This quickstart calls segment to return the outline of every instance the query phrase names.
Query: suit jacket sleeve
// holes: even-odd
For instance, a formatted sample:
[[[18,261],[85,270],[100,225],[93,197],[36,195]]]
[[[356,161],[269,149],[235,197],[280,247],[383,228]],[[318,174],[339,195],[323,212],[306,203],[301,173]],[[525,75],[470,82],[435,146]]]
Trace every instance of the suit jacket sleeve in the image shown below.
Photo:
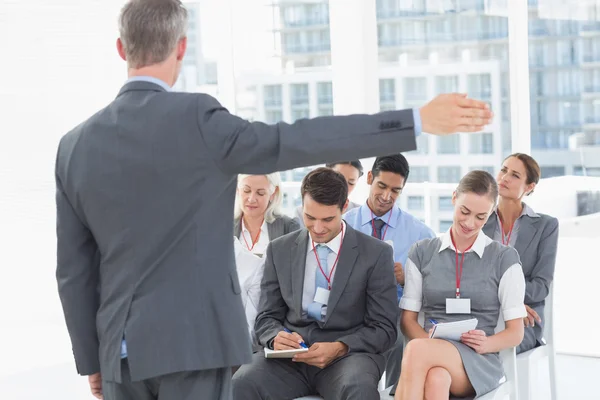
[[[389,349],[397,339],[397,323],[399,310],[397,302],[396,280],[394,274],[393,250],[388,245],[380,254],[374,269],[368,279],[367,288],[367,299],[365,320],[365,326],[352,334],[341,337],[338,341],[345,343],[348,347],[350,352],[382,353]]]
[[[82,375],[90,375],[100,371],[99,358],[99,344],[96,328],[96,316],[99,305],[99,263],[100,259],[98,247],[90,231],[79,218],[64,191],[60,180],[57,175],[56,184],[57,228],[57,266],[56,273],[59,295],[71,341],[78,373]]]
[[[283,328],[283,322],[288,311],[288,307],[281,294],[280,286],[273,259],[273,252],[270,243],[267,248],[265,264],[261,286],[261,295],[255,325],[255,332],[259,342],[262,346],[269,347],[271,341]]]
[[[530,274],[526,279],[526,285],[525,304],[530,305],[542,302],[549,295],[549,287],[553,280],[556,260],[558,236],[558,219],[552,218],[546,226],[542,234],[538,250],[538,258]]]
[[[232,115],[213,98],[207,95],[198,95],[198,129],[214,161],[222,171],[232,174],[262,174],[343,159],[357,159],[412,150],[416,149],[413,110],[383,112],[373,115],[359,115],[324,117],[299,120],[292,124],[282,123],[271,125],[260,122],[250,122]]]

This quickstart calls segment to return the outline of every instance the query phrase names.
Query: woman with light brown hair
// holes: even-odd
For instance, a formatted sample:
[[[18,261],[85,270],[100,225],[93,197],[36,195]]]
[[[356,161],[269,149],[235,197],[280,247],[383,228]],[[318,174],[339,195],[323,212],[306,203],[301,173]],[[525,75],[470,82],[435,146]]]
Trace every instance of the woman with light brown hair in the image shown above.
[[[406,265],[406,277],[403,297],[400,302],[402,332],[409,341],[404,352],[400,378],[395,396],[395,400],[448,399],[450,393],[455,397],[480,396],[493,390],[503,382],[504,372],[499,354],[501,350],[517,346],[523,338],[523,318],[526,314],[523,303],[525,283],[517,251],[494,241],[481,231],[496,205],[499,190],[493,176],[484,171],[471,171],[462,178],[452,198],[454,209],[453,225],[442,237],[421,240],[411,248]],[[445,338],[430,338],[430,330],[439,323],[460,321],[477,318],[476,329],[463,332],[458,341]],[[505,322],[505,329],[495,334],[500,314]],[[425,327],[420,325],[417,318],[420,312],[424,313]]]

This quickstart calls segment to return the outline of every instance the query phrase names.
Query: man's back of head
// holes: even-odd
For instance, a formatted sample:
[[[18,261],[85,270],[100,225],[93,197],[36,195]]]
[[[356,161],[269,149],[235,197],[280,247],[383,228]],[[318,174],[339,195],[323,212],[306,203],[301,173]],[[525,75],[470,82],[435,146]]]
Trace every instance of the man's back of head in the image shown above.
[[[181,67],[181,62],[185,53],[187,42],[186,37],[188,14],[180,0],[129,0],[122,9],[119,18],[119,32],[120,36],[117,42],[117,46],[120,56],[127,61],[130,76],[147,75],[161,79],[170,85],[175,83]]]

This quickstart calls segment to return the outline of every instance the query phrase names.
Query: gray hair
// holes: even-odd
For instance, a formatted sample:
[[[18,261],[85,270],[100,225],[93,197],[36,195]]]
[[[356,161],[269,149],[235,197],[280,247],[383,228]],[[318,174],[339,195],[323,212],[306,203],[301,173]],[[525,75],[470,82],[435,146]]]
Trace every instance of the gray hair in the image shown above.
[[[275,193],[276,189],[279,188],[272,201],[270,201],[265,213],[264,219],[268,223],[273,223],[278,216],[282,215],[281,208],[282,201],[281,178],[279,172],[264,175],[269,183],[269,196]],[[236,190],[236,194],[234,212],[234,218],[236,221],[240,219],[242,215],[242,205],[239,191]],[[241,174],[238,177],[238,185],[247,177],[253,175]]]
[[[119,18],[119,28],[120,38],[123,44],[129,67],[137,69],[165,61],[175,48],[179,40],[186,36],[187,28],[188,14],[180,0],[129,0],[122,9]]]

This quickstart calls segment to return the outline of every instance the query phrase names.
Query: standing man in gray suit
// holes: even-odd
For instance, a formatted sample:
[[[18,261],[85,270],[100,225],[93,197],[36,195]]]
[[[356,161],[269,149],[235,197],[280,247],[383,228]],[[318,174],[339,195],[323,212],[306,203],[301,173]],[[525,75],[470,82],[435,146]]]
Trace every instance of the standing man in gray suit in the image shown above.
[[[170,91],[179,74],[186,49],[187,12],[179,0],[129,0],[120,13],[117,47],[120,55],[127,63],[129,79],[110,104],[65,135],[59,143],[56,165],[57,241],[57,272],[58,289],[79,375],[87,375],[93,395],[107,399],[230,399],[230,368],[250,361],[251,353],[234,261],[232,216],[237,173],[262,174],[343,159],[361,158],[415,149],[415,136],[424,131],[439,134],[480,131],[491,120],[491,113],[484,103],[456,94],[441,95],[420,109],[338,117],[323,117],[292,124],[251,123],[230,114],[211,96],[195,93],[174,93]]]
[[[261,298],[255,329],[261,345],[276,350],[300,348],[302,343],[309,347],[307,352],[296,355],[293,359],[266,359],[262,351],[253,356],[252,363],[242,366],[236,373],[233,380],[234,400],[288,399],[317,394],[329,399],[352,400],[379,400],[378,382],[385,368],[385,360],[383,354],[396,340],[398,311],[392,246],[355,230],[342,220],[342,212],[347,204],[347,184],[343,175],[328,168],[318,168],[307,175],[302,182],[303,216],[306,228],[272,241],[268,247],[264,274],[261,286]]]

